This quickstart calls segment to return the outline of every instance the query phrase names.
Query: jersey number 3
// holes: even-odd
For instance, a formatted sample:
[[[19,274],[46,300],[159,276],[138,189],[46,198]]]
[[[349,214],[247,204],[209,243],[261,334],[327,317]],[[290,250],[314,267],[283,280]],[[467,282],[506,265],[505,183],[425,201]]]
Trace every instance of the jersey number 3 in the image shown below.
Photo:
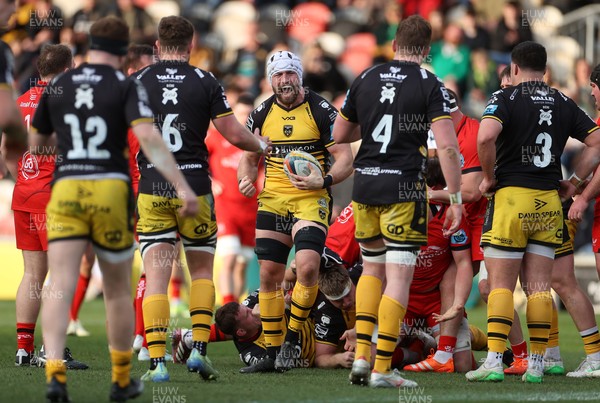
[[[67,152],[67,158],[72,160],[77,159],[110,159],[110,150],[101,149],[97,148],[102,145],[106,139],[107,135],[107,126],[104,119],[98,116],[90,116],[85,122],[85,132],[92,134],[87,140],[87,148],[84,144],[83,135],[81,131],[79,118],[74,114],[66,114],[63,121],[71,127],[72,149]]]
[[[552,145],[552,138],[547,132],[539,133],[536,139],[536,146],[539,147],[537,151],[541,151],[541,155],[536,155],[533,160],[533,162],[536,167],[543,168],[547,167],[552,161],[551,147]]]

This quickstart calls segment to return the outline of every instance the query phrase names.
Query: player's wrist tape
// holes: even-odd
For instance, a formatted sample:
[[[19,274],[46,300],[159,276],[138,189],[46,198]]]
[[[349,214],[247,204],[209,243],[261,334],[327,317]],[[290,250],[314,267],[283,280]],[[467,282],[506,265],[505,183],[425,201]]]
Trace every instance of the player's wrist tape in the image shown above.
[[[453,193],[449,193],[449,196],[450,204],[462,204],[462,196],[460,190],[459,192]]]
[[[324,177],[322,189],[325,189],[329,187],[333,184],[333,179],[332,175],[329,175],[329,174]]]
[[[268,148],[268,144],[264,142],[261,140],[259,140],[259,148],[256,152],[259,154],[264,154],[267,148]]]
[[[576,175],[575,171],[568,180],[578,189],[580,188],[585,181],[586,180],[582,179]]]

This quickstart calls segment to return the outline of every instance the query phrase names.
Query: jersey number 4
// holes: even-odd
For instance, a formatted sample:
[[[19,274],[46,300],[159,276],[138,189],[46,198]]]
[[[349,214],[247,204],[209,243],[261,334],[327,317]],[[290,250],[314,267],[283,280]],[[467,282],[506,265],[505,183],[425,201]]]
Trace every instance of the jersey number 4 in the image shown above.
[[[67,152],[67,159],[110,159],[110,151],[105,149],[99,149],[106,139],[107,135],[107,126],[105,120],[98,116],[92,116],[86,119],[84,129],[86,133],[93,134],[87,138],[87,145],[84,145],[84,141],[79,118],[74,114],[66,114],[63,121],[71,127],[72,149]]]
[[[387,147],[391,139],[392,132],[393,118],[392,114],[384,114],[379,122],[372,132],[372,137],[374,142],[382,143],[379,153],[386,153]]]

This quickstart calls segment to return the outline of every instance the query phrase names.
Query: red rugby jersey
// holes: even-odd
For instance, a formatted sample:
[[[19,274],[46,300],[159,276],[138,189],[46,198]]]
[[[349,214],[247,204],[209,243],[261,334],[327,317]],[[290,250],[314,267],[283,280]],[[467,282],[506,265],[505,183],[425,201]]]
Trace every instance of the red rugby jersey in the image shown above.
[[[463,175],[468,173],[482,170],[477,151],[477,136],[479,127],[479,123],[477,120],[464,115],[458,126],[457,132],[459,148],[461,155],[461,171]],[[478,223],[482,226],[488,201],[485,197],[481,197],[479,201],[471,203],[464,203],[467,214],[466,219],[471,224]]]
[[[51,191],[51,183],[53,176],[55,161],[55,155],[33,155],[27,150],[18,162],[18,174],[13,194],[12,204],[11,209],[19,211],[23,211],[33,213],[43,213],[49,200]],[[22,115],[25,124],[28,130],[38,105],[39,100],[46,86],[46,82],[38,81],[36,86],[26,92],[17,99],[17,104]]]

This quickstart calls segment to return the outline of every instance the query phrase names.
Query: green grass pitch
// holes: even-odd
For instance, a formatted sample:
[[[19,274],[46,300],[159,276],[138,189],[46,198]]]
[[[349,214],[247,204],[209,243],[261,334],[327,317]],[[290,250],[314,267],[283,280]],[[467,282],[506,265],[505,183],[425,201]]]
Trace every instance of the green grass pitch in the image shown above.
[[[349,370],[298,369],[282,374],[266,374],[244,375],[237,373],[242,364],[231,342],[209,344],[209,355],[222,376],[217,382],[205,382],[196,374],[188,373],[184,365],[168,364],[172,381],[161,384],[146,383],[144,394],[133,402],[172,403],[221,402],[386,402],[413,403],[461,402],[582,401],[600,401],[600,379],[572,379],[564,377],[546,377],[541,385],[523,384],[519,377],[507,377],[502,384],[468,383],[462,374],[407,374],[407,378],[417,380],[419,388],[412,390],[381,389],[375,390],[349,385],[347,379]],[[68,387],[72,402],[97,402],[108,401],[110,378],[110,367],[105,330],[104,308],[101,300],[84,303],[80,317],[92,336],[87,338],[69,337],[68,344],[76,358],[90,364],[90,370],[68,372]],[[0,402],[44,402],[45,384],[44,370],[36,368],[14,367],[15,339],[14,302],[0,302],[0,350],[3,363],[0,367]],[[560,312],[560,346],[567,370],[574,370],[584,356],[582,342],[568,314]],[[485,310],[481,307],[471,311],[469,316],[473,324],[483,327],[485,320]],[[146,371],[147,363],[141,363],[134,358],[133,375],[139,378]],[[189,328],[189,320],[180,319],[171,321],[173,326]],[[36,331],[36,344],[39,349],[40,327]],[[485,353],[476,353],[477,360]]]

